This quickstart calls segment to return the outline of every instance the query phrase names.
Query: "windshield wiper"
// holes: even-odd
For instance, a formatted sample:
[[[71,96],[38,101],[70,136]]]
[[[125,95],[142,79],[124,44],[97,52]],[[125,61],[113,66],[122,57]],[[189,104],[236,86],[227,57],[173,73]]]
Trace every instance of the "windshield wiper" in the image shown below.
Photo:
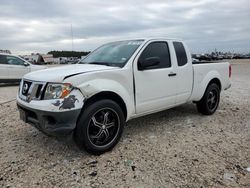
[[[121,63],[121,65],[116,63],[112,63],[102,62],[88,62],[90,63],[86,62],[80,62],[80,64],[87,64],[102,65],[116,67],[120,67],[121,69],[122,65]]]
[[[91,62],[87,64],[91,64],[102,65],[109,66],[113,66],[109,63],[103,62]]]

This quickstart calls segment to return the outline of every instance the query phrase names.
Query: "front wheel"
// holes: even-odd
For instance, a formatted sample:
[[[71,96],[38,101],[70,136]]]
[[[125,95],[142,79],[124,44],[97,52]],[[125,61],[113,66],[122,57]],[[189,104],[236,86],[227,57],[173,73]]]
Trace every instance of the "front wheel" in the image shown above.
[[[101,100],[91,104],[84,110],[80,116],[79,120],[77,124],[74,136],[76,143],[81,147],[82,147],[89,152],[95,154],[101,154],[112,149],[116,145],[120,138],[122,134],[125,122],[124,114],[119,105],[115,101],[104,99],[106,100]]]
[[[201,113],[205,115],[211,115],[217,110],[220,100],[220,90],[217,84],[213,83],[207,87],[207,88],[204,95],[201,100],[197,103],[197,110]]]

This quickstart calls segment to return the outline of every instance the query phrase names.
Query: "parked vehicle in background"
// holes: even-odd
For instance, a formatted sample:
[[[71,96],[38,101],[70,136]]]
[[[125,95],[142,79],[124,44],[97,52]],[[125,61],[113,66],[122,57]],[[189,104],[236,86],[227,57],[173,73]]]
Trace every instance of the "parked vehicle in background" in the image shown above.
[[[23,59],[17,56],[9,54],[1,53],[0,54],[0,83],[5,83],[16,82],[20,81],[23,76],[28,73],[33,71],[45,69],[47,68],[46,66],[34,65]]]
[[[73,132],[76,143],[91,153],[98,154],[111,150],[120,139],[126,121],[135,118],[167,109],[192,101],[196,103],[198,111],[205,115],[210,115],[215,112],[219,104],[221,91],[230,88],[231,66],[228,62],[212,63],[196,62],[193,65],[191,55],[187,47],[181,40],[164,38],[156,39],[151,38],[149,39],[131,40],[114,42],[106,44],[97,49],[80,61],[79,64],[60,67],[39,71],[25,75],[20,84],[20,88],[17,98],[17,104],[19,108],[20,116],[22,120],[31,124],[47,134],[54,135],[66,135]]]

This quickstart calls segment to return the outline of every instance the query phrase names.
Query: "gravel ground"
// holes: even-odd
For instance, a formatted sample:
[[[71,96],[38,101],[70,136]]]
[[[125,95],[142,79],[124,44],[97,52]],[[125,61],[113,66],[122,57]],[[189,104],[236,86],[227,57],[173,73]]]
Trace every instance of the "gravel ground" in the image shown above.
[[[18,87],[16,85],[18,84],[7,85],[7,86],[3,84],[1,85],[0,86],[0,104],[5,103],[10,101],[15,100],[17,92],[18,92]]]
[[[67,187],[71,186],[78,187],[197,187],[250,187],[250,173],[246,169],[250,164],[250,60],[248,61],[238,61],[233,63],[233,70],[232,87],[227,91],[222,93],[221,102],[218,110],[213,116],[203,116],[198,114],[193,104],[188,104],[169,110],[130,121],[125,129],[121,141],[112,151],[99,156],[94,156],[78,149],[70,138],[60,139],[46,136],[31,126],[20,121],[15,101],[0,105],[0,187]],[[11,100],[16,94],[17,86],[0,87],[0,103]]]

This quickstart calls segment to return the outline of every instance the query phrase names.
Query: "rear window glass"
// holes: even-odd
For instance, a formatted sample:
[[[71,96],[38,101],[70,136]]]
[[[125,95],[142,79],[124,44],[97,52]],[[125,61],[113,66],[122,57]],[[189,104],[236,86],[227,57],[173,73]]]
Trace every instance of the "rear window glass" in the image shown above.
[[[187,62],[187,57],[185,49],[182,43],[180,42],[173,42],[174,47],[175,49],[177,60],[178,66],[182,66],[186,64]]]

